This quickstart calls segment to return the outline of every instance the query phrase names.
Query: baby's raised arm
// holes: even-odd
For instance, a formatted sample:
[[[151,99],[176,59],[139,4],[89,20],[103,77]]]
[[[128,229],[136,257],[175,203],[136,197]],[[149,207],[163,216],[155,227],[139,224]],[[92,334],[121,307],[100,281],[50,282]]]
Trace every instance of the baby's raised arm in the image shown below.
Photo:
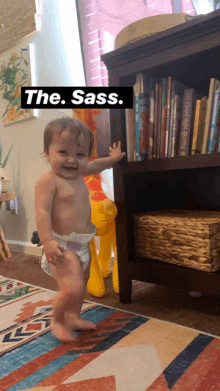
[[[110,156],[105,158],[99,158],[92,161],[88,163],[85,172],[84,176],[94,175],[95,174],[101,172],[106,169],[111,168],[115,163],[123,158],[126,154],[126,153],[121,151],[121,140],[117,143],[115,142],[112,147],[109,148],[110,152]]]
[[[53,200],[55,193],[56,189],[56,185],[55,178],[48,173],[39,178],[35,186],[35,210],[36,224],[38,233],[40,240],[43,245],[46,257],[48,261],[55,264],[56,263],[63,258],[63,254],[60,248],[58,243],[53,239],[51,231],[51,216]]]

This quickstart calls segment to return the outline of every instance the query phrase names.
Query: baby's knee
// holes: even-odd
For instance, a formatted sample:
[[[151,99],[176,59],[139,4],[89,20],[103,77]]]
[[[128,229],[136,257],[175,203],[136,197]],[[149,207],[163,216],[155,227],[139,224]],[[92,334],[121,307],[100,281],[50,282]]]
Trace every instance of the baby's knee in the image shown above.
[[[63,281],[61,288],[62,291],[64,296],[65,296],[65,300],[71,300],[73,297],[78,299],[83,293],[85,288],[85,284],[84,281],[79,280],[77,281],[69,281],[68,283],[65,281]]]

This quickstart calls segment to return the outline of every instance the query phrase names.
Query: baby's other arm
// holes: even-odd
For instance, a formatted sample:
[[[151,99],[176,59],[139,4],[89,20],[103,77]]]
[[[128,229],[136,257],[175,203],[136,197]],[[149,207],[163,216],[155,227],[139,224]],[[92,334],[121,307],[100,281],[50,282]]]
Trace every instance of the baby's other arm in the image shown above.
[[[111,168],[115,163],[123,158],[126,154],[125,152],[121,152],[121,141],[119,141],[118,144],[114,143],[112,149],[111,147],[109,148],[110,152],[110,156],[106,158],[102,158],[96,159],[91,162],[88,163],[86,169],[84,176],[88,176],[91,175],[101,172],[106,169]]]
[[[55,177],[47,173],[42,176],[37,182],[35,186],[35,206],[36,224],[39,237],[44,249],[47,260],[53,264],[61,263],[64,257],[63,253],[64,251],[59,245],[59,243],[54,240],[51,233],[51,217],[53,201],[56,189]]]
[[[54,177],[48,173],[40,177],[35,186],[35,208],[36,224],[38,232],[39,237],[42,244],[43,244],[53,239],[51,233],[51,216],[53,199],[54,197],[56,188],[55,177]]]

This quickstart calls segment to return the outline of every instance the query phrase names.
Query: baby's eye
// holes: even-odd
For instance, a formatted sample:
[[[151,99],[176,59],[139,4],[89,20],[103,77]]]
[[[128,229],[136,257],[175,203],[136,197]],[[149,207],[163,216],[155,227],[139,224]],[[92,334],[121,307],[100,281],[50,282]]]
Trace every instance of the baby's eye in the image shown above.
[[[78,155],[79,157],[83,157],[86,156],[82,153],[79,153]]]
[[[64,150],[60,150],[59,153],[66,153],[66,151]]]

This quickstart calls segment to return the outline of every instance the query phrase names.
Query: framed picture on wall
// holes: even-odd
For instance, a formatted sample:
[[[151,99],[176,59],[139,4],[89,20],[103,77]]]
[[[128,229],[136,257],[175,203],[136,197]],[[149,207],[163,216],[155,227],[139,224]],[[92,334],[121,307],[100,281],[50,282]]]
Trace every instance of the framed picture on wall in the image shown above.
[[[29,45],[26,46],[20,49],[4,55],[4,53],[0,55],[0,119],[5,126],[14,124],[28,119],[35,118],[32,109],[21,109],[21,86],[31,86],[30,52]]]

